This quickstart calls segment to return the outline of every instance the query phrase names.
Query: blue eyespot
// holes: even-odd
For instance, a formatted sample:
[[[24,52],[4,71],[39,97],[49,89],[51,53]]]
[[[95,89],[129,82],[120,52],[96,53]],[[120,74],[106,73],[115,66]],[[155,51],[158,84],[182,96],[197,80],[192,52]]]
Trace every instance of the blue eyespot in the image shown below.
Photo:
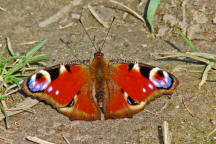
[[[165,78],[160,80],[153,78],[151,80],[152,82],[157,88],[168,89],[172,86],[173,80],[170,76],[166,76],[168,77],[163,77]]]

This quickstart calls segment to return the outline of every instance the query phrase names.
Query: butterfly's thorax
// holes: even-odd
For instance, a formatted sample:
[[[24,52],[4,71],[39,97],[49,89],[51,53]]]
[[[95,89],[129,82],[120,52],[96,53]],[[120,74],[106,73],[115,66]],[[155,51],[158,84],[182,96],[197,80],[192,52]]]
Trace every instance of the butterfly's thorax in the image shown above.
[[[99,103],[103,101],[104,92],[105,84],[106,81],[109,77],[108,66],[108,62],[104,59],[103,55],[95,55],[95,56],[92,62],[91,63],[90,68],[90,72],[91,78],[94,82],[96,94],[95,96],[97,100]]]

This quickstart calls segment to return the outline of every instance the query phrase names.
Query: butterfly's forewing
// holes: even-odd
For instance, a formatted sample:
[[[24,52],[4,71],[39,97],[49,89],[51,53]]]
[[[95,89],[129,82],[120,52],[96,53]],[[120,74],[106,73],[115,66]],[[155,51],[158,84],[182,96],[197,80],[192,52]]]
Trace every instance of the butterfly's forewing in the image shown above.
[[[150,66],[145,64],[123,63],[115,63],[110,65],[110,79],[107,85],[109,92],[109,96],[104,102],[105,119],[112,118],[132,117],[133,114],[138,112],[144,109],[145,105],[151,100],[160,95],[165,94],[172,94],[173,91],[178,84],[178,80],[171,74],[160,69],[159,68]]]
[[[28,94],[39,98],[46,101],[50,104],[54,106],[60,112],[68,116],[71,120],[75,119],[92,120],[100,119],[100,114],[99,109],[97,103],[95,103],[92,92],[92,81],[89,76],[89,70],[88,66],[84,65],[76,64],[67,64],[65,65],[59,65],[55,66],[42,70],[37,73],[33,75],[23,82],[22,87],[24,91]]]

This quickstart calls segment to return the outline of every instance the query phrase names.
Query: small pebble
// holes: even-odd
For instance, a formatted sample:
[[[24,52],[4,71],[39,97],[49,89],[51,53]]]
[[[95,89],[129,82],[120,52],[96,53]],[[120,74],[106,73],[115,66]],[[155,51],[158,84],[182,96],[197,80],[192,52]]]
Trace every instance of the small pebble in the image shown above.
[[[147,47],[147,44],[141,44],[142,47],[145,48]]]
[[[72,15],[72,18],[76,19],[80,19],[80,15],[78,14],[76,14],[72,13],[71,17]]]
[[[216,17],[214,18],[213,19],[213,24],[216,24]]]

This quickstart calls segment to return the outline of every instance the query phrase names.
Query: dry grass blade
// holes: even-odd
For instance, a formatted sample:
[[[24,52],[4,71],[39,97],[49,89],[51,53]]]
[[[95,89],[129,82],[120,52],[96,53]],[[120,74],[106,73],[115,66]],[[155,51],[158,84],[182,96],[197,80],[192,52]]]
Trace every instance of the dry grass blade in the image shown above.
[[[163,140],[164,144],[171,144],[171,140],[169,132],[168,125],[167,121],[164,121],[163,124]]]
[[[158,59],[164,59],[178,57],[185,57],[189,58],[202,62],[206,64],[209,64],[211,62],[207,60],[207,59],[199,57],[199,56],[192,55],[188,53],[177,53],[175,54],[159,54],[163,57],[159,57]]]
[[[10,139],[5,138],[0,136],[0,140],[1,138],[4,142],[9,144],[13,144],[13,141]]]
[[[24,101],[18,104],[14,107],[11,109],[20,109],[16,111],[14,111],[6,110],[9,117],[10,116],[11,116],[24,111],[25,110],[30,108],[37,104],[39,101],[37,100],[35,100],[31,98],[26,98]],[[0,113],[0,120],[3,120],[5,118],[4,114]]]
[[[8,109],[4,109],[7,111],[17,111],[22,110],[30,113],[34,113],[36,112],[30,109],[26,109],[18,108],[10,108]]]
[[[0,84],[3,80],[2,76],[1,75],[0,78]],[[6,87],[8,87],[7,83],[2,84]]]
[[[73,25],[73,21],[72,23],[70,23],[64,26],[59,26],[58,30],[59,29],[64,29],[72,26]]]
[[[211,70],[215,64],[214,62],[210,62],[205,69],[203,73],[201,82],[199,84],[199,89],[200,89],[202,85],[206,82],[209,70]]]
[[[6,100],[1,100],[1,101],[3,108],[7,109],[8,107],[5,101]]]
[[[207,137],[208,137],[208,140],[209,138],[212,134],[216,132],[216,128],[210,132]]]
[[[7,12],[7,10],[1,7],[0,6],[0,10],[6,12]]]
[[[5,128],[5,127],[0,126],[0,131],[5,133],[6,135],[6,133],[9,134],[15,134],[16,132],[17,131],[6,129]]]
[[[95,9],[94,9],[89,3],[88,8],[93,16],[95,17],[98,22],[102,24],[105,28],[109,28],[109,24],[102,19],[97,13]]]
[[[31,45],[39,42],[37,41],[32,41],[28,42],[24,42],[19,44],[20,45]]]
[[[145,22],[144,18],[139,14],[130,8],[119,2],[111,0],[107,0],[109,1],[102,1],[91,3],[91,6],[95,6],[102,5],[109,8],[118,9],[125,12],[129,13],[139,19],[143,22]]]
[[[40,144],[55,144],[38,138],[37,137],[27,136],[26,139],[33,142]]]
[[[39,23],[39,27],[45,27],[52,23],[56,22],[57,21],[65,15],[72,10],[73,7],[80,5],[82,0],[76,0],[72,1],[69,5],[67,5],[60,9],[57,13],[45,20]]]
[[[12,56],[15,56],[15,54],[12,48],[12,45],[10,40],[8,36],[6,39],[7,43],[7,47],[9,51]]]
[[[214,59],[212,60],[216,59],[216,55],[214,54],[205,53],[199,52],[189,52],[187,53],[192,55],[204,57],[210,59]]]

